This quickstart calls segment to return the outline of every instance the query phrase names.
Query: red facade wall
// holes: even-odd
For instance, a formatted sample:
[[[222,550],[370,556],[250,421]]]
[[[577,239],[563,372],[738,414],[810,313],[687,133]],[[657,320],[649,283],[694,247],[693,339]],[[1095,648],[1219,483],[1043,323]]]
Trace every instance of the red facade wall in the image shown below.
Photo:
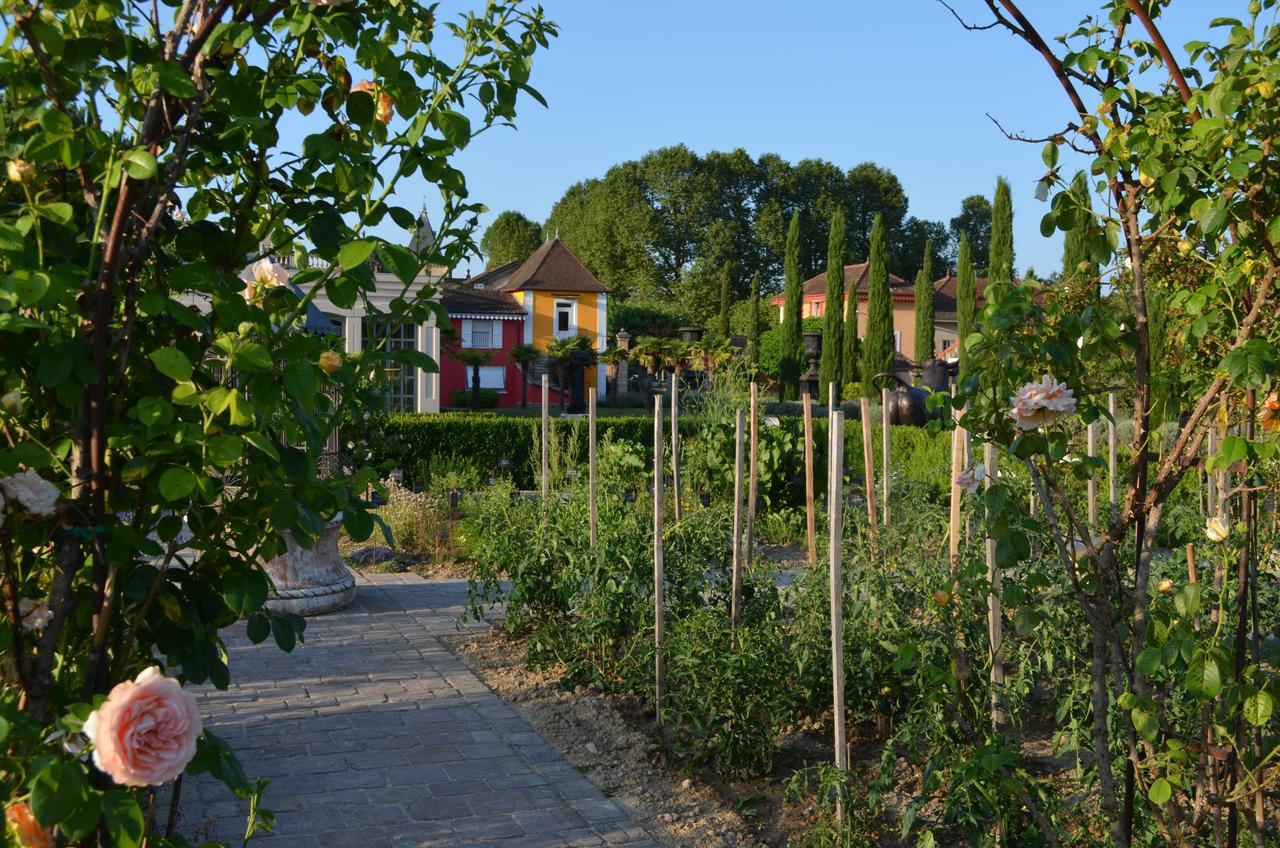
[[[499,322],[502,328],[502,348],[493,350],[489,365],[506,367],[505,380],[506,391],[499,396],[499,408],[515,407],[520,405],[522,375],[519,367],[509,359],[507,352],[514,346],[523,342],[524,322],[519,320],[504,320]],[[440,367],[441,408],[452,405],[452,393],[458,389],[471,389],[471,369],[452,357],[449,346],[442,348]],[[528,398],[530,406],[537,406],[540,399],[540,384],[531,384],[528,388]],[[462,318],[450,318],[455,339],[462,339]],[[550,393],[552,403],[559,403],[559,394],[553,387]]]

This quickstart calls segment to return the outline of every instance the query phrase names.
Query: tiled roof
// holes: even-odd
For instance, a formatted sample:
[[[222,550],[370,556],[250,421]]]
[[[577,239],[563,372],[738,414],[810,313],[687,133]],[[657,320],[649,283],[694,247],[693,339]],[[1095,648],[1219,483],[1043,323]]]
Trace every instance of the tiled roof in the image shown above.
[[[860,300],[866,300],[868,292],[868,271],[869,263],[863,262],[844,266],[845,290],[849,291],[851,286],[855,286]],[[803,287],[803,299],[825,298],[827,281],[825,270],[805,281]],[[912,285],[895,274],[889,274],[889,282],[892,299],[899,300],[904,293],[913,297]],[[780,305],[784,303],[785,295],[780,293],[771,300],[772,305]]]
[[[947,276],[934,282],[935,298],[935,321],[954,323],[956,319],[956,300],[958,277],[953,275],[948,268]],[[975,290],[978,309],[984,305],[984,293],[988,282],[987,278],[975,278]]]
[[[524,308],[508,293],[484,288],[474,288],[477,277],[461,285],[452,285],[441,287],[441,301],[450,316],[478,314],[501,316],[524,316]]]
[[[606,293],[611,290],[602,284],[563,243],[559,238],[552,238],[546,242],[502,283],[495,287],[505,291],[540,289],[553,291]]]

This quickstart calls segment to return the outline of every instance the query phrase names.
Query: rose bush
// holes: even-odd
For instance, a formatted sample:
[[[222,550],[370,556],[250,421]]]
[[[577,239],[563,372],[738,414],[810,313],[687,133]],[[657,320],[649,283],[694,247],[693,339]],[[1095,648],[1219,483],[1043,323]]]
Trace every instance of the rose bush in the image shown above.
[[[307,546],[338,513],[351,537],[365,539],[376,525],[365,493],[378,482],[375,470],[345,463],[335,477],[318,474],[318,459],[338,420],[379,406],[384,357],[395,367],[435,368],[426,356],[413,350],[337,356],[333,339],[299,331],[319,292],[344,309],[368,298],[376,264],[403,286],[386,311],[365,303],[366,314],[416,324],[438,313],[431,286],[414,284],[424,266],[451,268],[471,251],[477,211],[453,156],[487,128],[514,121],[518,100],[541,97],[528,85],[532,58],[556,32],[537,7],[496,0],[445,24],[426,4],[273,0],[187,0],[151,7],[63,0],[54,4],[2,3],[7,38],[0,49],[6,96],[0,135],[8,180],[0,190],[0,561],[3,577],[0,636],[0,804],[29,845],[48,832],[59,844],[182,845],[162,814],[143,818],[158,782],[209,771],[241,795],[259,792],[224,742],[204,731],[184,684],[228,685],[230,674],[218,631],[243,619],[254,642],[272,638],[287,651],[302,638],[303,620],[264,609],[271,585],[260,563],[282,552],[284,532]],[[406,248],[416,217],[396,199],[410,177],[439,192],[438,242]],[[371,78],[376,96],[352,84],[352,71]],[[289,277],[280,258],[292,255],[297,272]]]

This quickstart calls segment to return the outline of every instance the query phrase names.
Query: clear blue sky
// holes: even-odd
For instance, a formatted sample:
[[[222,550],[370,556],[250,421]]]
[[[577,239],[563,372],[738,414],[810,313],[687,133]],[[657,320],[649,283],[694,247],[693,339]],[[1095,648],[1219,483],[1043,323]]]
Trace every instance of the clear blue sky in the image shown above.
[[[524,101],[515,130],[497,129],[480,137],[458,158],[474,200],[489,206],[482,225],[503,209],[516,209],[541,223],[567,186],[658,147],[683,142],[698,152],[743,147],[753,155],[773,151],[792,161],[816,156],[847,168],[867,160],[892,169],[910,198],[909,214],[948,222],[966,194],[991,193],[997,175],[1007,176],[1014,190],[1016,267],[1055,270],[1060,266],[1060,239],[1042,239],[1037,225],[1046,207],[1034,198],[1035,182],[1043,172],[1039,146],[1007,141],[985,115],[990,111],[1008,130],[1039,137],[1062,128],[1071,116],[1069,105],[1041,58],[1006,31],[966,32],[936,0],[795,0],[789,3],[718,0],[647,0],[643,2],[544,0],[548,17],[560,24],[562,35],[535,59],[532,83],[547,98],[549,109]],[[1184,42],[1205,36],[1213,16],[1245,13],[1246,0],[1177,0],[1161,25],[1180,58]],[[1069,30],[1098,4],[1076,0],[1024,0],[1023,8],[1047,38]],[[438,219],[439,197],[421,184],[408,183],[397,193],[402,205],[417,209],[423,192],[434,221]],[[954,6],[972,19],[988,20],[982,0],[955,0]]]

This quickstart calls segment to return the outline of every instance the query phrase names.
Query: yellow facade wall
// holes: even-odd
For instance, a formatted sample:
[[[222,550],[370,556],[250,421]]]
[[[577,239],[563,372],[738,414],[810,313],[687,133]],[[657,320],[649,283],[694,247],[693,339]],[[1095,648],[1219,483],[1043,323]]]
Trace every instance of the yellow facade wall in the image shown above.
[[[600,325],[602,316],[598,301],[599,296],[593,292],[586,293],[572,292],[559,293],[552,291],[539,290],[517,292],[517,294],[532,298],[533,310],[533,344],[543,350],[555,338],[554,327],[555,305],[557,301],[575,301],[577,305],[577,320],[578,334],[589,339],[593,347],[598,347],[599,334],[605,329]],[[588,368],[584,374],[586,386],[595,388],[597,379],[597,368]]]

